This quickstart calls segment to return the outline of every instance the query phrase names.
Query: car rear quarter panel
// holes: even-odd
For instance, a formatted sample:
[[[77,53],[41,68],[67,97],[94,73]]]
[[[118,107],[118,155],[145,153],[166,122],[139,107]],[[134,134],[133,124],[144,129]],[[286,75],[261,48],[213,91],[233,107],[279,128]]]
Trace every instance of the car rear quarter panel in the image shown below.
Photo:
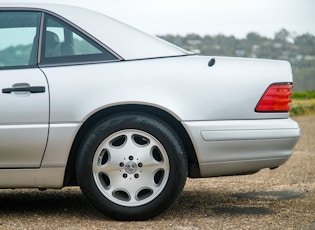
[[[228,58],[217,58],[214,67],[208,67],[209,57],[188,56],[184,57],[130,61],[89,65],[83,65],[43,68],[49,82],[51,99],[51,122],[81,122],[92,113],[100,109],[119,104],[134,103],[153,105],[168,111],[180,120],[212,120],[281,118],[288,117],[288,113],[276,113],[272,114],[256,113],[254,110],[260,98],[269,85],[276,82],[292,82],[292,76],[290,64],[284,61],[276,61]]]
[[[148,105],[159,108],[169,113],[181,122],[194,121],[239,120],[287,118],[289,113],[266,114],[254,112],[255,107],[264,92],[270,84],[277,82],[292,82],[292,76],[289,62],[245,59],[223,58],[216,58],[215,66],[209,67],[208,63],[211,57],[187,56],[170,58],[141,60],[87,65],[64,66],[54,67],[43,67],[42,69],[48,79],[50,90],[50,136],[45,156],[43,162],[43,166],[65,165],[74,138],[81,124],[93,114],[101,110],[117,105],[135,104]],[[56,149],[58,149],[58,157],[56,157]]]

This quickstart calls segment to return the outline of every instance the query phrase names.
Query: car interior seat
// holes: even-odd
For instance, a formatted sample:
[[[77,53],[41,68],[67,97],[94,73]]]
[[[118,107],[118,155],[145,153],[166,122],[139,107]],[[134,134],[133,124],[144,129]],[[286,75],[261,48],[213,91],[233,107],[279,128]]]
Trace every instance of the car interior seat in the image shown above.
[[[61,44],[58,35],[55,33],[50,31],[46,31],[45,51],[45,57],[59,57],[61,54]]]

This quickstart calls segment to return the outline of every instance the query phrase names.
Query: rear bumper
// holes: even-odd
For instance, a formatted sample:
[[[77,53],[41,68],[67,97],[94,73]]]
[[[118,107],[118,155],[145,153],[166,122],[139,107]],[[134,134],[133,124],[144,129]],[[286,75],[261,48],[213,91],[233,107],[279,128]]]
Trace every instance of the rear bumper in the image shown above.
[[[290,119],[271,119],[267,120],[246,120],[212,121],[182,122],[183,123],[193,142],[199,163],[201,177],[242,174],[257,171],[263,168],[274,168],[286,162],[288,158],[292,155],[292,151],[300,136],[300,130],[298,124],[294,121]]]

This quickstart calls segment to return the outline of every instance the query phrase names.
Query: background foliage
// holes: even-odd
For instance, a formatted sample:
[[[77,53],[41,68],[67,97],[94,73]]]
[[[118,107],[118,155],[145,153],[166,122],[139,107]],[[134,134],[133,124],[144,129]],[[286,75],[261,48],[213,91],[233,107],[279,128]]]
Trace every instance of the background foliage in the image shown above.
[[[247,34],[246,38],[239,39],[232,36],[219,35],[213,36],[208,35],[202,36],[195,34],[189,34],[185,36],[175,35],[170,35],[160,36],[161,38],[166,40],[185,49],[202,55],[217,56],[227,56],[248,57],[274,59],[287,60],[291,62],[294,78],[294,91],[308,91],[315,90],[315,36],[308,34],[298,35],[283,29],[274,34],[274,38],[268,38],[253,32]]]

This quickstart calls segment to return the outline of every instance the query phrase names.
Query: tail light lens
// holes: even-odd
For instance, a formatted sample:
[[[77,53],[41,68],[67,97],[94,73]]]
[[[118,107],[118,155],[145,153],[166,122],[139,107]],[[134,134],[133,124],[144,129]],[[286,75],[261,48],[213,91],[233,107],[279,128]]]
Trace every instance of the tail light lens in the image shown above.
[[[292,94],[291,90],[293,87],[292,83],[278,83],[270,85],[263,95],[255,109],[256,112],[290,112],[290,108],[289,104],[293,101],[289,98]]]

